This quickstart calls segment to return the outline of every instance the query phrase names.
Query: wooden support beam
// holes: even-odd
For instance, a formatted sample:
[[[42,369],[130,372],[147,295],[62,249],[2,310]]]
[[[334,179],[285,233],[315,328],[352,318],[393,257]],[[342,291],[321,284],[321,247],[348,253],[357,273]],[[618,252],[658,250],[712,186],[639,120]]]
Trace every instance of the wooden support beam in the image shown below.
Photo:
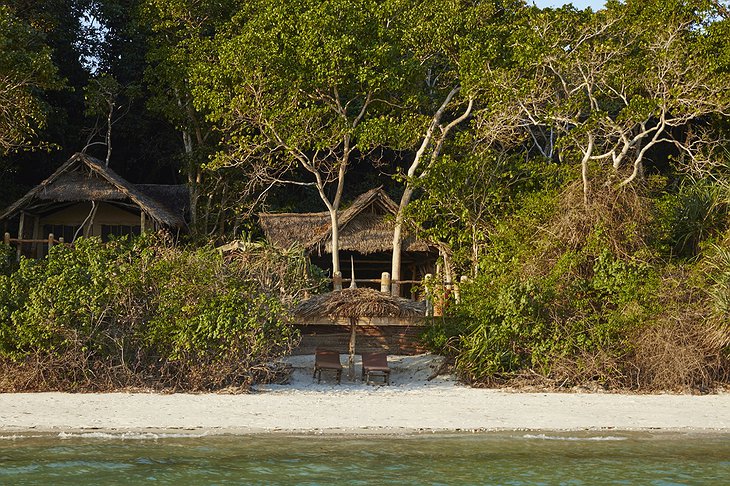
[[[335,272],[333,276],[333,290],[338,291],[342,290],[342,283],[343,281],[341,272]]]
[[[390,273],[388,272],[383,272],[381,275],[381,292],[386,294],[390,293],[391,281]]]
[[[20,214],[20,218],[18,234],[18,240],[22,240],[24,236],[24,230],[25,212],[21,210]],[[22,252],[22,243],[23,242],[19,241],[17,247],[17,253],[16,257],[19,262]]]
[[[434,297],[432,291],[432,285],[433,275],[429,273],[425,275],[423,281],[425,289],[426,311],[426,316],[434,316]]]
[[[356,350],[356,338],[357,318],[350,318],[350,337],[348,345],[348,373],[350,381],[354,381],[355,376],[354,359],[355,354]]]
[[[40,240],[40,217],[35,214],[34,219],[32,240]],[[37,241],[32,244],[32,253],[35,258],[39,258],[42,250],[41,244],[40,246]]]

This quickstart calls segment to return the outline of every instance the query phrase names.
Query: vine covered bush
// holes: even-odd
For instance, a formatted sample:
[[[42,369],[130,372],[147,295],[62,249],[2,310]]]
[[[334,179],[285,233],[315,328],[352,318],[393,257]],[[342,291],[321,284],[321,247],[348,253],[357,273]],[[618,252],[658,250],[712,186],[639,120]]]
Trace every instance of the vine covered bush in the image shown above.
[[[727,242],[711,245],[711,250],[696,256],[709,237],[725,230],[724,220],[716,215],[716,206],[704,205],[711,218],[698,213],[691,218],[681,216],[690,209],[626,189],[602,188],[585,207],[579,185],[568,185],[561,193],[535,192],[522,206],[492,228],[488,250],[480,259],[478,276],[461,288],[461,303],[451,306],[449,316],[429,330],[426,336],[433,349],[452,354],[460,377],[474,385],[529,383],[553,387],[587,386],[593,388],[648,390],[708,390],[730,378],[730,328],[727,324],[730,309]],[[670,263],[670,257],[689,243],[691,259]],[[694,188],[695,193],[683,188],[675,198],[683,200],[690,194],[695,195],[702,188]],[[677,215],[689,229],[678,231]]]
[[[22,259],[17,270],[0,276],[0,359],[3,368],[0,389],[9,391],[57,389],[72,390],[103,390],[131,387],[178,390],[246,389],[257,380],[265,380],[272,371],[270,363],[290,350],[297,338],[278,295],[247,273],[245,266],[229,264],[211,247],[192,250],[176,248],[155,237],[148,236],[130,241],[125,239],[104,243],[95,238],[78,239],[73,247],[56,246],[44,260]]]

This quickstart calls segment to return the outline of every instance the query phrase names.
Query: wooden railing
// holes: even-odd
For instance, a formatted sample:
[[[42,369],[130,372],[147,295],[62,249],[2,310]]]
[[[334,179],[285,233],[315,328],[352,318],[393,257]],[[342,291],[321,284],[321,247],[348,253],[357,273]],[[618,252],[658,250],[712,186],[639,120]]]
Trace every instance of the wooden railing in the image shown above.
[[[34,239],[12,238],[10,233],[5,232],[3,241],[5,245],[17,247],[17,254],[16,258],[19,260],[23,252],[23,245],[48,245],[49,251],[54,245],[61,244],[65,244],[63,236],[56,239],[53,233],[49,233],[48,237],[44,239]],[[36,250],[36,257],[38,253]]]
[[[391,280],[389,272],[383,272],[380,279],[355,279],[355,284],[375,284],[380,283],[380,292],[400,296],[401,285],[406,284],[418,285],[422,288],[424,293],[421,296],[425,298],[427,305],[427,315],[434,316],[441,316],[452,297],[456,302],[460,302],[461,292],[460,285],[468,281],[468,276],[462,276],[457,282],[443,282],[438,285],[431,274],[426,274],[422,280]],[[336,276],[330,280],[332,281],[334,290],[341,290],[346,283],[348,284],[353,280]],[[410,296],[412,300],[416,300],[416,295],[413,291]]]

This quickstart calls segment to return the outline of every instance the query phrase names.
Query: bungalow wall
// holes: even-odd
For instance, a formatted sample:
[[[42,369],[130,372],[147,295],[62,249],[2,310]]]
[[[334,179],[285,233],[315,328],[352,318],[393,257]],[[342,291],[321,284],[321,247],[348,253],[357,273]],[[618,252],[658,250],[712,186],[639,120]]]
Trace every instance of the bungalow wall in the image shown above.
[[[65,243],[71,243],[79,228],[88,217],[92,208],[91,202],[79,202],[55,211],[46,210],[41,216],[30,213],[22,213],[12,225],[4,224],[4,231],[8,231],[12,238],[16,237],[27,240],[46,240],[50,232],[56,239],[63,238]],[[111,204],[99,202],[91,225],[87,224],[83,231],[78,234],[82,236],[97,236],[107,240],[109,236],[138,235],[142,232],[142,214],[120,208]],[[47,254],[48,248],[47,243],[24,243],[19,250],[26,257],[40,258]],[[22,235],[18,233],[22,225]],[[20,226],[20,218],[24,220]]]
[[[84,228],[83,236],[97,236],[105,238],[109,235],[140,234],[141,230],[141,218],[139,213],[134,213],[103,202],[97,204],[97,211],[93,218],[93,224]],[[92,208],[91,202],[82,202],[46,215],[39,219],[40,234],[33,236],[42,238],[52,232],[56,237],[63,236],[67,242],[72,242],[67,233],[71,232],[71,238],[89,215]]]
[[[376,321],[359,324],[356,330],[356,353],[385,351],[389,354],[398,355],[413,355],[423,353],[427,351],[421,342],[420,337],[425,329],[423,323],[415,320],[402,319],[399,323],[397,319],[385,324]],[[348,350],[351,326],[343,321],[300,324],[294,325],[301,333],[301,340],[299,344],[293,351],[292,355],[304,355],[313,354],[317,348],[330,349],[346,354]]]

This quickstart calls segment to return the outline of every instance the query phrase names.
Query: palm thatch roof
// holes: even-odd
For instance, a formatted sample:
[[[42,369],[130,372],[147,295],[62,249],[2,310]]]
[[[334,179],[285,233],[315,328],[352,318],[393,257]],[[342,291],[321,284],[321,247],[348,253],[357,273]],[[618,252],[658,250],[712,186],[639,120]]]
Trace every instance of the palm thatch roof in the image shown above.
[[[349,207],[339,212],[340,237],[339,242],[340,250],[353,251],[364,254],[380,252],[388,252],[392,250],[393,224],[399,206],[379,187],[358,196]],[[326,211],[315,213],[259,213],[259,222],[268,240],[273,244],[282,248],[288,248],[294,245],[302,246],[309,252],[332,253],[330,214]],[[430,249],[428,244],[406,233],[403,242],[403,250],[426,252]]]
[[[97,159],[82,153],[76,153],[50,176],[5,210],[0,216],[0,220],[10,219],[23,210],[32,210],[41,211],[52,207],[54,203],[93,201],[129,202],[145,213],[155,222],[164,226],[177,228],[185,225],[184,215],[187,209],[188,191],[186,186],[172,185],[134,185],[124,179]]]
[[[344,318],[390,317],[394,318],[413,317],[423,317],[426,311],[425,302],[416,302],[396,297],[368,288],[354,288],[322,294],[314,296],[298,305],[293,312],[295,316],[305,319],[309,319],[326,316],[331,319]]]

